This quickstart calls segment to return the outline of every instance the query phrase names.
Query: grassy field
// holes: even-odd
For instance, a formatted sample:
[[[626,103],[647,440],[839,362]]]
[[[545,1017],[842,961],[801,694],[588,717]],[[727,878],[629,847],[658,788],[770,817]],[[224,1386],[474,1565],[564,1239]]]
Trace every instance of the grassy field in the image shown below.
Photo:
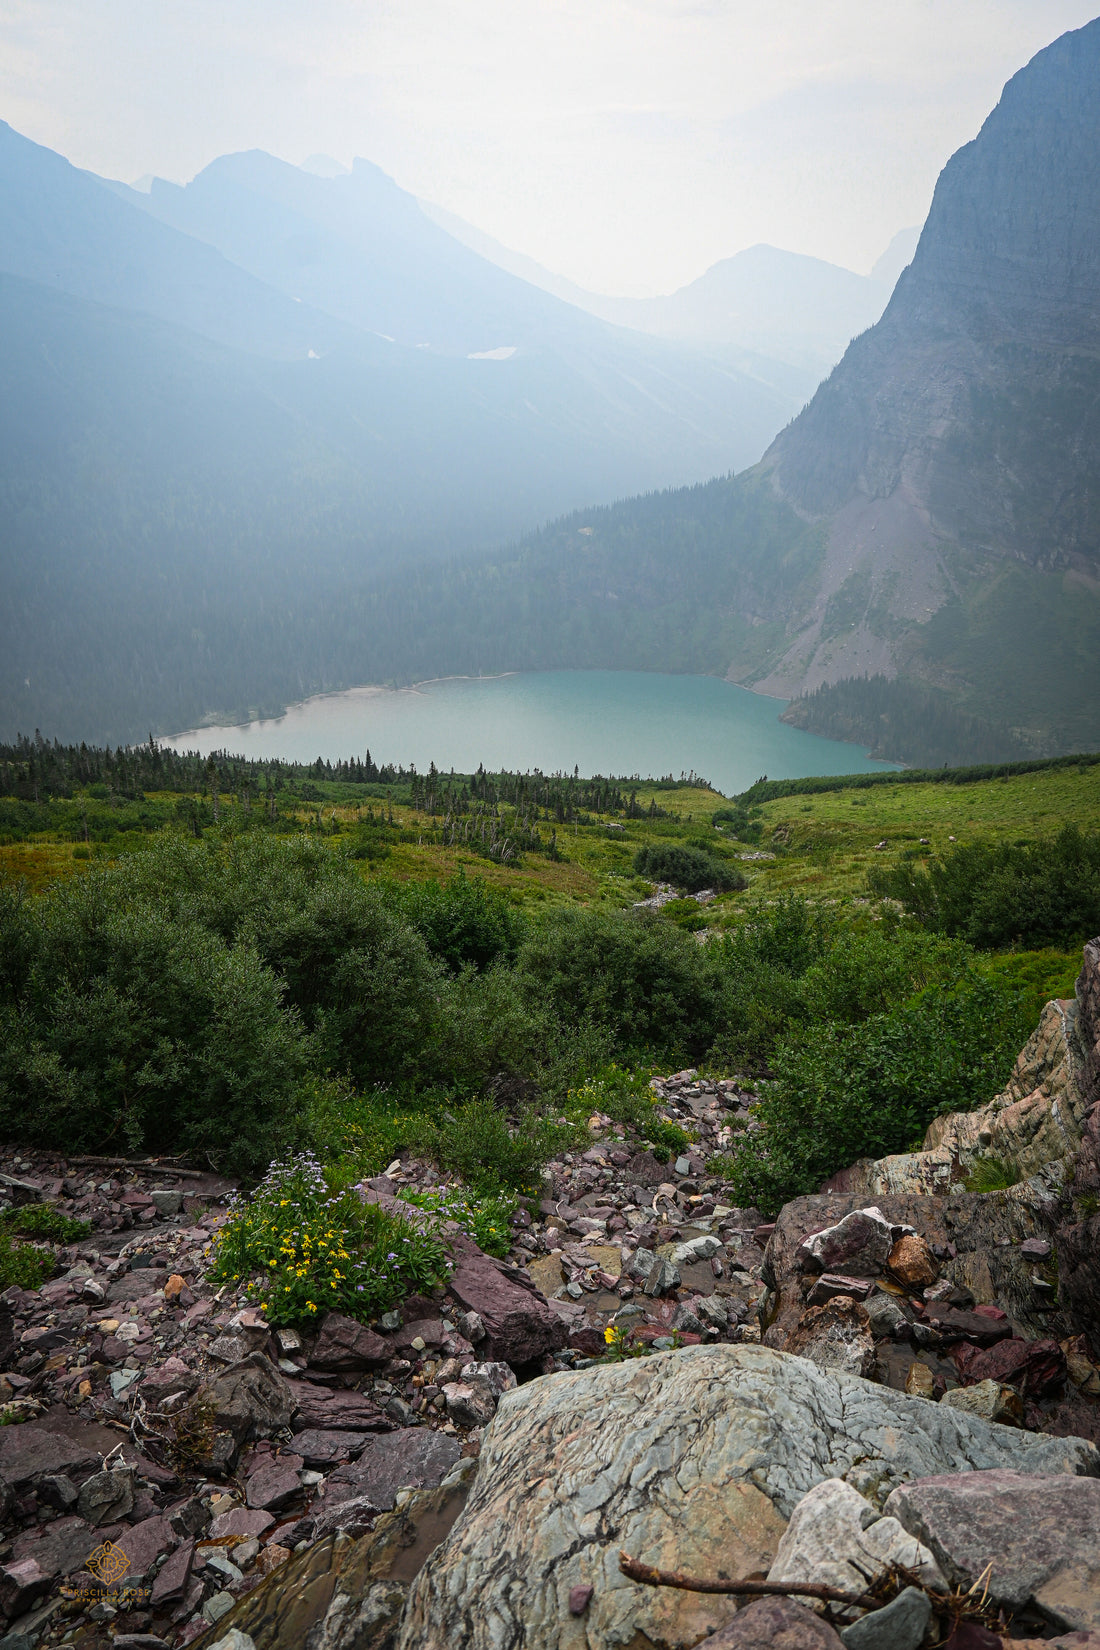
[[[875,912],[866,888],[869,869],[904,858],[923,859],[979,836],[1012,841],[1049,839],[1068,821],[1090,830],[1100,827],[1100,765],[1049,770],[965,784],[888,784],[785,797],[751,808],[753,840],[738,840],[731,824],[711,821],[731,801],[712,790],[643,782],[634,787],[643,810],[655,803],[662,815],[653,819],[587,814],[583,822],[557,824],[558,860],[530,850],[509,866],[441,840],[441,820],[412,807],[401,787],[314,786],[321,800],[280,799],[279,827],[320,833],[335,849],[353,847],[370,813],[392,812],[377,856],[358,861],[362,876],[402,880],[447,879],[460,869],[505,889],[516,904],[531,909],[564,902],[626,908],[651,890],[633,871],[634,856],[647,842],[673,841],[705,847],[737,865],[749,885],[702,908],[703,933],[735,925],[757,906],[795,892],[816,903]],[[0,830],[0,879],[24,879],[32,890],[124,852],[139,851],[155,831],[181,828],[182,799],[175,793],[148,793],[140,800],[106,797],[19,805],[17,829]],[[257,813],[230,796],[221,798],[222,828],[257,827]],[[550,822],[538,823],[548,839]]]

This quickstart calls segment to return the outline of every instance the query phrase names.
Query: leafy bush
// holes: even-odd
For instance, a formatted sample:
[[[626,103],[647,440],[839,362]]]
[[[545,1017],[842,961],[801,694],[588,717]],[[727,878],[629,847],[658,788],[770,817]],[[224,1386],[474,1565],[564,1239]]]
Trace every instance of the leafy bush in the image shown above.
[[[673,922],[677,927],[689,932],[694,932],[706,927],[706,919],[703,910],[695,899],[684,898],[670,901],[661,908],[661,914],[664,920]]]
[[[526,933],[527,921],[505,895],[479,878],[471,879],[461,870],[443,886],[434,881],[406,885],[399,894],[402,912],[423,937],[430,951],[456,973],[468,965],[483,969],[500,960],[513,962]]]
[[[643,1134],[653,1147],[653,1154],[658,1162],[665,1163],[683,1153],[690,1143],[689,1135],[678,1125],[656,1118],[652,1118],[644,1125]]]
[[[568,910],[550,915],[522,946],[516,966],[529,999],[566,1026],[590,1024],[606,1029],[616,1054],[644,1061],[704,1053],[721,1024],[722,994],[720,981],[707,950],[670,925],[644,912],[614,913]]]
[[[25,1290],[36,1290],[52,1276],[55,1269],[55,1263],[52,1255],[32,1245],[13,1243],[9,1229],[0,1229],[0,1291],[16,1285]]]
[[[869,880],[874,894],[898,900],[918,921],[936,932],[957,936],[982,949],[1018,945],[1031,949],[1049,945],[1067,946],[1100,933],[1100,833],[1085,833],[1068,823],[1053,841],[1015,844],[984,840],[956,846],[923,870],[910,863],[873,871]]]
[[[513,1195],[484,1195],[479,1197],[458,1188],[442,1187],[419,1191],[406,1190],[398,1194],[402,1199],[439,1217],[443,1221],[453,1222],[477,1243],[484,1252],[503,1259],[511,1248],[511,1223],[518,1207],[518,1199]]]
[[[0,1007],[0,1133],[73,1151],[117,1148],[198,1154],[231,1171],[247,1172],[269,1159],[272,1145],[294,1127],[297,1091],[310,1055],[296,1015],[285,1010],[281,985],[249,946],[227,945],[196,922],[172,921],[141,904],[118,901],[114,879],[94,874],[54,889],[37,903],[33,962],[14,1001]]]
[[[722,891],[742,889],[747,886],[746,879],[737,869],[703,849],[675,843],[648,843],[634,858],[634,869],[637,874],[654,881],[667,883],[691,893],[707,888]]]
[[[307,1153],[273,1165],[251,1198],[236,1205],[216,1237],[212,1277],[226,1284],[249,1278],[248,1290],[273,1324],[310,1324],[332,1309],[363,1322],[373,1318],[413,1292],[433,1289],[445,1277],[445,1248],[433,1229],[422,1230],[367,1203],[353,1190],[333,1193],[317,1160]]]
[[[873,1016],[856,1026],[814,1025],[788,1037],[772,1056],[776,1080],[768,1085],[755,1112],[764,1130],[746,1135],[732,1154],[729,1176],[738,1202],[774,1212],[788,1199],[813,1191],[834,1171],[858,1159],[907,1151],[936,1114],[970,1109],[990,1099],[1005,1083],[1028,1028],[1021,1020],[1017,996],[990,980],[970,975],[951,992],[937,985],[906,1006]]]
[[[7,1230],[21,1235],[41,1238],[57,1244],[67,1244],[80,1241],[91,1233],[90,1223],[66,1216],[49,1204],[38,1203],[26,1205],[5,1215],[0,1223]]]
[[[501,1192],[536,1192],[542,1169],[572,1137],[572,1131],[555,1126],[532,1109],[526,1110],[514,1126],[488,1100],[477,1100],[452,1111],[444,1107],[434,1114],[421,1113],[409,1121],[408,1141],[411,1148],[457,1174],[479,1195]]]

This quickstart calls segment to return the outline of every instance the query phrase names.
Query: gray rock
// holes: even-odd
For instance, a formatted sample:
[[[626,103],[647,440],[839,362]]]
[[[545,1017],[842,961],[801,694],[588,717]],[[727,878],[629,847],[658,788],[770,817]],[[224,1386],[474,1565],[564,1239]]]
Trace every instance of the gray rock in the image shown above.
[[[313,1509],[315,1538],[331,1530],[353,1527],[347,1521],[351,1502],[357,1503],[355,1522],[393,1508],[398,1490],[405,1488],[433,1488],[441,1482],[462,1454],[458,1439],[426,1428],[387,1435],[372,1442],[358,1461],[335,1469],[329,1476]]]
[[[497,1401],[486,1383],[471,1379],[446,1384],[442,1389],[448,1418],[460,1427],[471,1428],[484,1426],[491,1420],[496,1411]]]
[[[729,1325],[729,1308],[725,1300],[717,1295],[701,1297],[694,1302],[694,1308],[699,1317],[712,1327],[723,1329]]]
[[[164,1189],[153,1189],[150,1194],[150,1199],[161,1218],[169,1218],[178,1214],[182,1206],[182,1192],[178,1190]]]
[[[310,1428],[296,1435],[294,1439],[294,1449],[302,1458],[305,1465],[311,1468],[328,1468],[342,1463],[360,1454],[372,1435],[367,1433]]]
[[[870,1332],[875,1340],[886,1338],[903,1339],[908,1337],[911,1319],[893,1296],[882,1291],[875,1291],[863,1302]]]
[[[704,1234],[681,1243],[673,1249],[670,1258],[674,1265],[681,1266],[693,1264],[699,1261],[708,1260],[722,1250],[722,1244],[718,1238],[709,1234]]]
[[[215,1624],[232,1609],[235,1602],[233,1595],[229,1592],[223,1590],[215,1593],[202,1604],[202,1617],[210,1626]]]
[[[209,1650],[257,1650],[252,1637],[236,1628],[232,1628],[211,1646]],[[115,1644],[119,1643],[116,1637]]]
[[[920,1650],[931,1619],[932,1607],[927,1593],[915,1587],[907,1587],[886,1606],[870,1613],[841,1630],[840,1636],[847,1650]]]
[[[77,1512],[88,1523],[97,1526],[127,1517],[132,1510],[134,1503],[135,1475],[132,1469],[123,1467],[99,1472],[88,1478],[81,1487],[77,1501]]]
[[[1100,1630],[1100,1558],[1095,1535],[1100,1526],[1100,1483],[1095,1476],[1027,1475],[1017,1470],[986,1470],[956,1477],[930,1476],[898,1488],[890,1495],[885,1509],[931,1549],[951,1583],[968,1587],[993,1563],[989,1586],[992,1600],[1014,1610],[1032,1601],[1057,1627]]]
[[[568,1596],[574,1585],[596,1588],[582,1625],[589,1644],[659,1643],[671,1650],[695,1644],[733,1619],[732,1599],[634,1586],[618,1570],[620,1548],[662,1568],[745,1575],[772,1566],[787,1521],[802,1496],[824,1479],[842,1477],[877,1506],[899,1483],[937,1473],[964,1474],[995,1467],[1030,1473],[1100,1473],[1100,1452],[1083,1440],[1050,1438],[1006,1429],[761,1347],[716,1345],[695,1347],[535,1381],[504,1395],[483,1439],[478,1470],[465,1511],[414,1582],[398,1642],[399,1650],[452,1641],[472,1650],[521,1641],[525,1650],[567,1650]]]
[[[930,1551],[904,1529],[896,1518],[884,1516],[862,1495],[839,1477],[818,1484],[796,1505],[768,1576],[769,1582],[798,1583],[829,1586],[858,1593],[892,1569],[902,1567],[913,1572],[924,1584],[946,1590],[946,1582]]]
[[[247,1358],[225,1370],[201,1390],[203,1397],[213,1405],[217,1430],[230,1433],[237,1445],[250,1435],[266,1437],[288,1426],[298,1405],[286,1379],[262,1353],[252,1352]]]
[[[674,1171],[676,1175],[682,1178],[691,1174],[692,1168],[690,1159],[686,1156],[681,1156],[676,1159],[674,1166]]]

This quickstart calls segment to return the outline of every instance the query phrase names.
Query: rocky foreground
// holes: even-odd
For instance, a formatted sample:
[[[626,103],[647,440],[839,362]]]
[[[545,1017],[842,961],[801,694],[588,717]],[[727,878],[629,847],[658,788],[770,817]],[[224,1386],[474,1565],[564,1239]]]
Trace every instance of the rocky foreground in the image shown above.
[[[1076,1002],[1049,1005],[1006,1090],[983,1112],[936,1122],[922,1153],[853,1166],[819,1195],[787,1204],[775,1225],[723,1201],[724,1182],[707,1167],[752,1120],[750,1089],[681,1072],[657,1084],[660,1112],[695,1136],[683,1158],[661,1164],[639,1139],[594,1115],[589,1148],[550,1166],[537,1219],[521,1212],[505,1263],[451,1230],[453,1268],[446,1291],[412,1299],[368,1328],[331,1313],[312,1336],[272,1330],[256,1310],[206,1279],[211,1240],[226,1214],[232,1183],[180,1166],[6,1154],[0,1196],[15,1206],[41,1202],[92,1225],[92,1236],[56,1250],[56,1276],[38,1290],[9,1289],[0,1303],[0,1453],[2,1650],[62,1643],[97,1649],[220,1644],[227,1650],[412,1650],[412,1646],[635,1647],[797,1645],[902,1650],[956,1636],[953,1650],[994,1650],[1003,1633],[1100,1647],[1100,1336],[1097,1192],[1100,1180],[1100,941],[1088,946]],[[861,1606],[777,1593],[757,1598],[644,1585],[620,1569],[620,1549],[644,1565],[695,1576],[839,1589]],[[362,1188],[385,1205],[405,1186],[439,1184],[432,1167],[406,1160]],[[962,1179],[985,1154],[1017,1163],[1018,1180],[1000,1192],[968,1193]]]

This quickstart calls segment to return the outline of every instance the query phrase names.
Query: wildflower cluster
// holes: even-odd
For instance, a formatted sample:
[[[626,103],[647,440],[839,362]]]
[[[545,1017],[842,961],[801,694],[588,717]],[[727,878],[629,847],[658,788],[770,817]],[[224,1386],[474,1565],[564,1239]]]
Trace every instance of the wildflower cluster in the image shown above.
[[[215,1242],[212,1276],[221,1283],[247,1281],[247,1290],[273,1325],[316,1322],[326,1311],[335,1310],[365,1322],[413,1292],[433,1288],[445,1274],[444,1246],[433,1229],[421,1230],[364,1202],[355,1189],[331,1192],[320,1163],[307,1151],[283,1163],[274,1163],[250,1199],[237,1199]]]
[[[475,1241],[484,1252],[504,1259],[511,1246],[511,1222],[518,1205],[517,1197],[505,1195],[476,1196],[464,1188],[444,1186],[424,1190],[405,1190],[400,1194],[403,1200],[439,1216],[442,1221],[452,1222]]]

